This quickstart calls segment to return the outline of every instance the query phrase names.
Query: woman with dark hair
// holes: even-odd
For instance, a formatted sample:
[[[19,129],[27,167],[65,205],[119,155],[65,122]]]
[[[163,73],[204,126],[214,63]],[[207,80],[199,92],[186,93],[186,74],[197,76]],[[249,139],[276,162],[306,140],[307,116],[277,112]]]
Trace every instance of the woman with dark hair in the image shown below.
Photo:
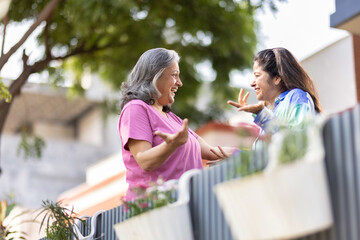
[[[180,58],[175,51],[162,48],[154,48],[143,53],[121,88],[121,94],[120,105],[122,109],[119,121],[119,131],[122,143],[122,153],[125,166],[127,170],[126,177],[129,187],[126,198],[128,201],[136,196],[131,190],[134,186],[143,185],[154,182],[161,176],[164,180],[177,179],[186,171],[195,168],[202,169],[202,159],[213,160],[223,159],[229,156],[237,148],[231,147],[212,147],[194,132],[188,128],[188,119],[183,120],[170,111],[170,106],[175,100],[175,95],[177,91],[183,84],[179,77],[180,71],[178,63]]]
[[[243,96],[244,91],[241,89],[239,95],[238,102],[228,101],[229,104],[238,108],[238,111],[244,111],[252,113],[255,117],[254,122],[266,132],[275,132],[277,124],[284,124],[291,128],[301,127],[305,118],[308,114],[314,115],[322,110],[319,102],[315,84],[292,54],[286,48],[275,48],[271,49],[266,49],[258,52],[254,58],[254,62],[253,69],[255,78],[251,85],[255,90],[259,103],[252,105],[247,104],[248,93]]]

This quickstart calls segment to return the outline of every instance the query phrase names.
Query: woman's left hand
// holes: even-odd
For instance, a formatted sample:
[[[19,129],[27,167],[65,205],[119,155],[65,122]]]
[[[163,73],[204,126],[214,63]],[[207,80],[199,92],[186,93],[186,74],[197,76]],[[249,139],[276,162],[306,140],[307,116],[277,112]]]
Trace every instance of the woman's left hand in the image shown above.
[[[233,147],[225,147],[217,146],[219,147],[214,147],[210,149],[211,152],[219,158],[217,159],[223,159],[227,158],[231,156],[233,152],[237,150],[237,148]]]

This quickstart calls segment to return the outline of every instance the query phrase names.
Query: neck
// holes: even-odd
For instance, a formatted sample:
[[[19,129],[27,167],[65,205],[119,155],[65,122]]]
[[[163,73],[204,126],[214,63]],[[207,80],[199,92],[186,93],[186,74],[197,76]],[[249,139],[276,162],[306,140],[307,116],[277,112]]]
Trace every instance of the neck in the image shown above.
[[[266,102],[266,106],[271,110],[273,110],[276,98],[283,92],[279,91],[276,91],[278,92],[274,93],[274,97],[269,101]]]
[[[151,106],[154,108],[163,115],[166,116],[167,116],[165,112],[163,112],[163,106],[159,104],[155,103],[155,104]]]

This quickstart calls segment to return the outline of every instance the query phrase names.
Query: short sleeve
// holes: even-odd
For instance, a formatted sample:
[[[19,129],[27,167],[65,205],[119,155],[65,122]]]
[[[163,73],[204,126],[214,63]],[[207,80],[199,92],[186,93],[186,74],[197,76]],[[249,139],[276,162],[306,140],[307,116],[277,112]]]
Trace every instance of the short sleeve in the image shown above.
[[[149,113],[147,108],[141,104],[134,103],[130,103],[125,106],[121,113],[119,121],[119,132],[122,142],[123,146],[125,150],[129,150],[127,145],[129,139],[144,140],[150,142],[152,145],[153,141],[152,127],[151,125]]]

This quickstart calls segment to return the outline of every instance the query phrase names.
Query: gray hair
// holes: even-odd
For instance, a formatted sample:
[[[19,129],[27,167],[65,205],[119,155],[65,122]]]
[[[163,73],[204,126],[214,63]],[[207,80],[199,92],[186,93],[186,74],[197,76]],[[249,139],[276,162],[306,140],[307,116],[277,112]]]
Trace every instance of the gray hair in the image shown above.
[[[150,105],[154,104],[156,99],[160,98],[160,94],[156,86],[156,82],[161,76],[164,70],[171,65],[174,61],[179,62],[180,58],[178,54],[174,50],[170,50],[163,48],[155,48],[147,51],[143,53],[132,70],[128,77],[126,81],[122,83],[121,90],[120,104],[121,110],[126,103],[134,99],[139,99]],[[168,109],[165,108],[165,111],[169,111]]]

